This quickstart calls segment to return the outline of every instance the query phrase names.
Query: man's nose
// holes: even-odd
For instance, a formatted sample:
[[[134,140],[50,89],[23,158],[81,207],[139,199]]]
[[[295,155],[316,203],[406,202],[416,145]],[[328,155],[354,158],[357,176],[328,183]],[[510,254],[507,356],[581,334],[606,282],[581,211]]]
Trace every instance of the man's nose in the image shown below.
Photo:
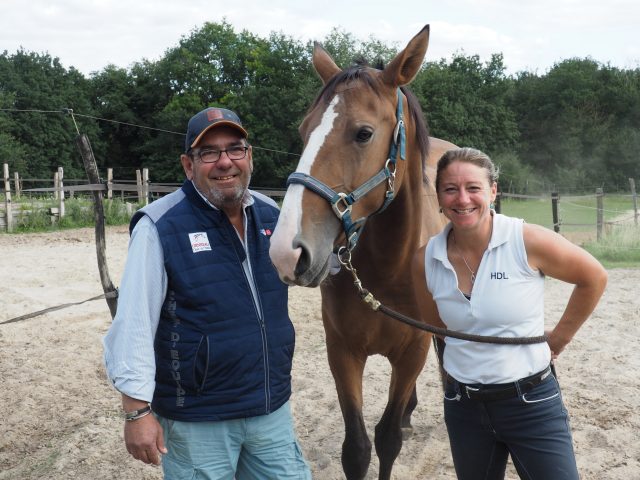
[[[216,166],[220,168],[228,168],[233,162],[229,156],[227,151],[225,150],[224,150],[220,152],[220,156],[217,162],[216,161]]]

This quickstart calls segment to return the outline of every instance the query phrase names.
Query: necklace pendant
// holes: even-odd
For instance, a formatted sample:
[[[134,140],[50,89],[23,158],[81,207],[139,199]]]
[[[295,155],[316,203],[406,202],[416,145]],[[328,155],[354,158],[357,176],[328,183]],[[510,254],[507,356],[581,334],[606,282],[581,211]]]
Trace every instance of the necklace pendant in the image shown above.
[[[475,273],[472,272],[470,278],[471,284],[473,285],[475,283],[476,277]]]

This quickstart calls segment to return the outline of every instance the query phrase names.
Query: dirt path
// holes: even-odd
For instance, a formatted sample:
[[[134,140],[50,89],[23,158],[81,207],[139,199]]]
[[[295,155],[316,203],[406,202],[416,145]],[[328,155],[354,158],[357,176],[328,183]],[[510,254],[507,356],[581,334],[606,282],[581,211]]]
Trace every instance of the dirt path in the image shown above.
[[[111,322],[105,301],[90,302],[25,321],[0,326],[0,373],[4,395],[4,407],[0,413],[0,480],[56,479],[127,480],[161,479],[161,471],[130,459],[123,445],[119,395],[109,385],[103,372],[101,339]],[[640,479],[640,316],[640,301],[636,292],[640,283],[640,269],[610,270],[610,282],[600,306],[559,360],[558,371],[566,403],[571,415],[578,462],[583,480],[615,480]],[[52,306],[86,299],[101,293],[92,228],[71,231],[17,236],[0,235],[0,249],[3,261],[0,267],[0,321]],[[343,427],[333,383],[326,360],[318,290],[291,289],[291,315],[297,330],[297,348],[294,363],[293,405],[300,441],[317,480],[343,479],[340,461]],[[432,353],[418,383],[419,404],[414,415],[415,434],[404,446],[394,468],[394,479],[455,479],[442,418],[440,392]],[[370,435],[384,408],[390,374],[386,359],[372,356],[366,367],[365,394],[365,419]],[[126,227],[108,228],[107,246],[110,271],[115,283],[119,285],[128,239]],[[546,311],[550,324],[559,318],[570,288],[555,281],[547,282]],[[377,479],[377,462],[374,457],[367,479]],[[517,478],[510,470],[509,479]]]

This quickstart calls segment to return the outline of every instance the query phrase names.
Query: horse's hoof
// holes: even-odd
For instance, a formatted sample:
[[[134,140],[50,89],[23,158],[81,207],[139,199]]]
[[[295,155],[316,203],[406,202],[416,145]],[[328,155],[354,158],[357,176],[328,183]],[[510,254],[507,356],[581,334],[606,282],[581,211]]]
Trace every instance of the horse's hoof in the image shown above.
[[[413,433],[413,427],[409,426],[410,427],[402,427],[401,429],[402,437],[403,441],[406,441],[410,439]]]

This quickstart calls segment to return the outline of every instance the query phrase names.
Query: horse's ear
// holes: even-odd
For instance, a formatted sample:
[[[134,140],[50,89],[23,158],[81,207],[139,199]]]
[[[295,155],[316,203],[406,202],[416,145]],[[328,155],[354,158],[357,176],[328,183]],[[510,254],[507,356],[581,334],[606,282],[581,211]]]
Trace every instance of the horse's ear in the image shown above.
[[[325,85],[335,75],[342,70],[335,64],[335,63],[327,51],[318,42],[314,42],[314,46],[312,60],[314,68]]]
[[[426,25],[417,35],[412,38],[404,50],[398,53],[394,59],[390,62],[384,70],[382,76],[384,82],[394,88],[403,85],[409,84],[417,74],[421,67],[427,50],[430,30],[429,25]]]

